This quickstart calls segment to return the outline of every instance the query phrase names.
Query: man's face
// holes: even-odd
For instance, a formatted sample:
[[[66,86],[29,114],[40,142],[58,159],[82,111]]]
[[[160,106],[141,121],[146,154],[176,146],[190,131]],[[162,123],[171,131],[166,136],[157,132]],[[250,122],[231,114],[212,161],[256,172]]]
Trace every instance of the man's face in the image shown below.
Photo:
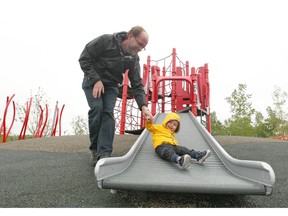
[[[135,55],[139,52],[143,50],[145,50],[145,48],[148,43],[148,37],[147,33],[143,31],[136,37],[132,36],[134,35],[129,35],[128,38],[128,45],[126,51],[126,52],[131,55]]]

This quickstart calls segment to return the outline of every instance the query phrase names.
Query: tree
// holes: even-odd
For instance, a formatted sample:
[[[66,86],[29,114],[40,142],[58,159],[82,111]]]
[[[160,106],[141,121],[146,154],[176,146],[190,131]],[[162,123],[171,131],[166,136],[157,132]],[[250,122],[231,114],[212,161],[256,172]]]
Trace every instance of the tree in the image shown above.
[[[273,131],[269,124],[264,120],[264,116],[260,112],[256,112],[255,115],[254,132],[256,137],[266,137],[264,138],[271,136],[273,133]]]
[[[270,136],[274,136],[278,135],[278,133],[277,131],[279,127],[281,121],[277,116],[275,109],[274,111],[270,106],[266,108],[266,110],[268,114],[268,118],[265,119],[265,123],[267,127],[268,134],[268,138]]]
[[[281,120],[283,120],[287,119],[287,114],[283,109],[284,105],[286,104],[287,96],[287,92],[283,91],[278,87],[275,86],[275,88],[272,96],[273,100],[273,103],[275,107],[277,117]]]
[[[89,132],[87,121],[87,119],[86,119],[81,116],[76,116],[76,117],[72,119],[72,123],[73,133],[76,135],[87,135]]]
[[[288,134],[288,123],[287,119],[288,115],[284,110],[285,110],[284,106],[286,105],[287,97],[288,96],[287,92],[283,91],[278,87],[275,87],[272,97],[273,98],[273,102],[274,108],[270,107],[271,106],[267,107],[268,118],[264,120],[268,126],[268,127],[271,132],[270,136],[287,136]]]
[[[41,111],[39,106],[41,105],[43,109],[45,109],[45,105],[49,103],[49,99],[47,95],[41,87],[38,87],[37,93],[32,97],[32,90],[31,93],[31,97],[33,98],[29,117],[28,126],[27,128],[30,134],[34,136],[36,133],[39,121],[39,116],[40,118]],[[26,110],[26,106],[17,104],[17,108],[18,118],[22,123],[24,121]],[[47,136],[51,135],[52,125],[52,120],[48,118],[48,120],[42,136]],[[48,115],[52,116],[50,110],[48,110]],[[46,115],[47,113],[44,111],[44,115]]]
[[[230,97],[226,97],[225,100],[230,104],[230,108],[232,115],[228,120],[225,120],[225,125],[229,134],[230,135],[249,136],[253,136],[254,132],[252,122],[252,116],[254,115],[255,111],[255,110],[252,106],[252,102],[250,101],[252,96],[251,94],[247,94],[246,92],[247,86],[246,84],[239,84],[237,89],[235,89],[232,93]]]
[[[211,119],[211,132],[213,136],[220,135],[226,135],[225,131],[225,127],[224,126],[218,119],[215,111],[214,111],[210,113]]]

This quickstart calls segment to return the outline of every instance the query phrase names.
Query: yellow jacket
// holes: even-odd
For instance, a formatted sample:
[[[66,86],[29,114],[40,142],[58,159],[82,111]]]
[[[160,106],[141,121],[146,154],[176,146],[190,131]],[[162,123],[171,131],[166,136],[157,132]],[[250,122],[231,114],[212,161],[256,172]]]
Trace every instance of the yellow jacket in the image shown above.
[[[179,145],[177,140],[175,139],[174,134],[176,133],[171,133],[171,131],[170,130],[166,128],[166,124],[171,120],[175,120],[179,121],[179,126],[177,130],[177,132],[179,131],[180,127],[180,116],[177,114],[173,112],[172,112],[168,114],[167,115],[162,123],[163,124],[152,124],[148,121],[146,121],[146,126],[145,124],[146,129],[150,131],[152,134],[153,146],[155,150],[156,148],[156,147],[164,143],[166,144]]]

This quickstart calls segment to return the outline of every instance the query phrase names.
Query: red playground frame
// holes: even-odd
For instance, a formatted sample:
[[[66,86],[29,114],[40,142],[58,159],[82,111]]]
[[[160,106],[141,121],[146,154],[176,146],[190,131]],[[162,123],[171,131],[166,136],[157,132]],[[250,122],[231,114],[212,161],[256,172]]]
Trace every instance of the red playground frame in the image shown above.
[[[177,57],[176,50],[174,47],[171,55],[165,58],[158,60],[151,60],[150,56],[147,57],[147,64],[144,64],[143,69],[143,84],[145,88],[147,104],[153,115],[159,112],[163,113],[168,112],[178,112],[190,110],[201,122],[211,134],[210,100],[209,72],[207,63],[202,66],[197,68],[193,67],[190,68],[188,60],[184,63]],[[116,123],[116,134],[123,134],[127,133],[132,134],[139,134],[143,131],[145,124],[145,120],[141,114],[133,97],[132,91],[129,87],[128,75],[129,71],[126,71],[123,84],[114,111]]]

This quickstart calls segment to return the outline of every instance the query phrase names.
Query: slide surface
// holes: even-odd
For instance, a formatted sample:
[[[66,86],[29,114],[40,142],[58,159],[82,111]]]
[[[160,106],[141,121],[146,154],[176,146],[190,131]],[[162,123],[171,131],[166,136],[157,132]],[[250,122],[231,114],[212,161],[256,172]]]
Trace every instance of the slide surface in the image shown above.
[[[187,170],[183,170],[176,164],[162,160],[155,154],[152,144],[152,140],[150,132],[145,129],[126,155],[119,157],[114,157],[102,159],[98,162],[95,168],[95,175],[98,183],[98,187],[102,189],[115,189],[152,191],[173,192],[201,193],[216,194],[242,194],[271,195],[275,179],[275,175],[273,170],[269,164],[259,161],[241,160],[231,157],[207,131],[194,116],[191,112],[186,113],[179,113],[181,120],[181,127],[180,132],[175,135],[180,144],[196,150],[203,150],[210,149],[211,155],[201,166],[194,160]],[[166,113],[158,113],[155,117],[155,122],[160,125],[165,117]]]

